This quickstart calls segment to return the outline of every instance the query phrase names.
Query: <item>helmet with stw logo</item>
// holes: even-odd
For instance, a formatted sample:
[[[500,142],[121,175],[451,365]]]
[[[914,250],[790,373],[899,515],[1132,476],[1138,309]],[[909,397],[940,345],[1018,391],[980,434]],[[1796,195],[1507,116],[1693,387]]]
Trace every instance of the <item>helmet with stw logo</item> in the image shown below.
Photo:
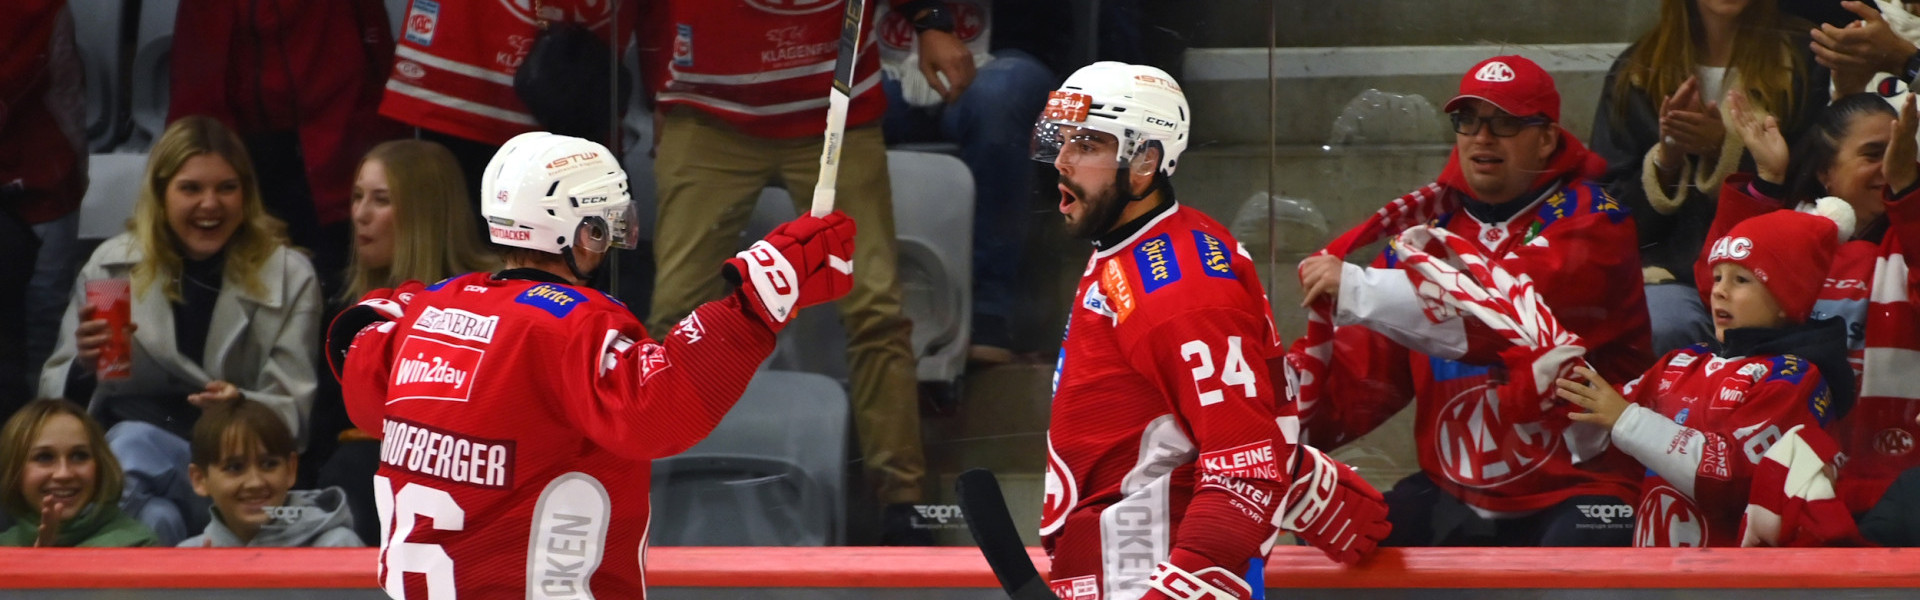
[[[489,236],[493,243],[559,254],[579,243],[592,252],[605,252],[609,246],[632,249],[638,238],[637,223],[628,188],[628,179],[613,153],[600,144],[585,139],[531,131],[511,138],[493,157],[483,174],[481,212],[488,224]]]
[[[1035,126],[1031,157],[1042,162],[1055,163],[1065,152],[1067,161],[1109,160],[1104,152],[1084,156],[1075,154],[1078,143],[1089,137],[1087,129],[1110,135],[1119,146],[1112,159],[1121,168],[1129,167],[1137,156],[1144,156],[1143,151],[1156,143],[1162,150],[1157,172],[1171,176],[1180,156],[1188,145],[1191,122],[1188,104],[1180,87],[1165,71],[1149,66],[1103,61],[1079,69],[1051,94]]]

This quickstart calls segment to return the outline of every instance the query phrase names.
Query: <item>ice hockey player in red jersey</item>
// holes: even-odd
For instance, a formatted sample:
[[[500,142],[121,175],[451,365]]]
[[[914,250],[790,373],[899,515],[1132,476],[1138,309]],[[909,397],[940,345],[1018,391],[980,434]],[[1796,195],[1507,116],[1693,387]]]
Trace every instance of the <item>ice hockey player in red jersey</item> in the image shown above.
[[[1625,546],[1631,541],[1630,503],[1642,473],[1630,458],[1609,447],[1604,429],[1571,422],[1555,411],[1542,412],[1541,401],[1552,402],[1552,372],[1543,378],[1533,372],[1565,363],[1555,349],[1517,347],[1478,321],[1421,302],[1392,244],[1369,268],[1344,262],[1347,254],[1415,225],[1430,225],[1474,242],[1480,254],[1513,275],[1527,277],[1561,325],[1585,342],[1584,358],[1604,376],[1625,382],[1651,364],[1650,337],[1633,220],[1592,178],[1604,171],[1604,162],[1559,125],[1561,99],[1549,73],[1523,56],[1499,56],[1482,61],[1463,74],[1459,94],[1445,104],[1456,134],[1453,154],[1437,181],[1396,200],[1299,267],[1306,303],[1332,302],[1332,339],[1316,340],[1312,328],[1293,354],[1331,344],[1332,364],[1313,382],[1326,396],[1300,399],[1305,442],[1330,449],[1364,435],[1413,402],[1416,449],[1421,470],[1387,490],[1394,532],[1382,545]]]
[[[1071,235],[1093,241],[1094,249],[1078,287],[1056,374],[1041,534],[1052,561],[1051,588],[1064,600],[1252,597],[1245,573],[1263,560],[1279,528],[1289,529],[1343,563],[1358,561],[1387,533],[1381,496],[1347,467],[1296,441],[1297,419],[1265,365],[1281,351],[1265,294],[1247,253],[1216,220],[1176,202],[1169,179],[1188,140],[1190,112],[1179,86],[1161,69],[1105,61],[1081,68],[1052,93],[1035,129],[1035,159],[1052,163],[1059,173],[1060,207]]]
[[[510,598],[643,598],[644,543],[649,521],[649,460],[682,452],[706,436],[734,404],[775,343],[775,334],[799,308],[830,301],[849,290],[854,223],[838,213],[787,222],[723,265],[737,291],[698,308],[662,339],[653,339],[619,301],[585,286],[610,246],[631,247],[636,221],[618,156],[588,140],[534,132],[511,138],[484,173],[482,209],[493,241],[504,248],[505,270],[463,275],[421,288],[417,283],[371,293],[331,325],[329,352],[354,424],[383,438],[383,460],[374,484],[382,535],[378,582],[395,599]]]
[[[1574,420],[1609,427],[1615,445],[1648,467],[1636,509],[1635,547],[1741,546],[1741,524],[1764,454],[1798,424],[1800,438],[1819,436],[1824,447],[1836,447],[1821,428],[1847,411],[1854,399],[1853,377],[1847,358],[1846,328],[1841,318],[1808,319],[1841,239],[1851,236],[1851,211],[1838,199],[1826,199],[1821,207],[1846,215],[1840,219],[1782,210],[1744,221],[1710,245],[1707,261],[1712,278],[1700,282],[1708,297],[1717,341],[1673,351],[1617,392],[1603,377],[1583,368],[1575,378],[1557,380],[1559,396],[1591,411],[1569,415]],[[1829,492],[1840,522],[1851,530],[1853,520]]]

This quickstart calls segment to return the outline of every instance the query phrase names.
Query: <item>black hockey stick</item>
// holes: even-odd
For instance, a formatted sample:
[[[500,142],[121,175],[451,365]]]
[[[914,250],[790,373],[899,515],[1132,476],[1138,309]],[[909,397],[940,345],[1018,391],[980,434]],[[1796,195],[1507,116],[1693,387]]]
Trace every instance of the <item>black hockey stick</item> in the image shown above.
[[[965,522],[983,555],[1008,595],[1014,600],[1059,600],[1039,574],[1031,560],[1009,513],[997,479],[991,471],[984,469],[970,469],[957,477],[955,489]]]

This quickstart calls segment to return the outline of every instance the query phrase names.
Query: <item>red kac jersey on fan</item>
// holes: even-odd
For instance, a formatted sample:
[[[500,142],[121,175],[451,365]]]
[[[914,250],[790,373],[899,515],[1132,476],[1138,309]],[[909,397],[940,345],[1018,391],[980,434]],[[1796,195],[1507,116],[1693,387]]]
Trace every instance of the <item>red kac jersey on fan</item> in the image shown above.
[[[1669,353],[1655,368],[1620,389],[1629,401],[1658,413],[1645,427],[1615,426],[1614,441],[1649,467],[1635,511],[1637,547],[1740,547],[1740,523],[1749,500],[1753,471],[1767,450],[1795,425],[1807,425],[1800,435],[1820,435],[1833,399],[1822,376],[1812,363],[1791,355],[1723,358],[1698,345]]]
[[[642,63],[648,87],[662,111],[673,105],[688,106],[718,118],[750,136],[781,139],[822,135],[846,7],[845,0],[664,0],[642,27]],[[908,0],[867,0],[857,59],[852,72],[846,125],[850,128],[874,122],[886,111],[886,97],[880,87],[880,59],[875,45],[876,9],[882,2],[897,8]]]
[[[1512,344],[1471,317],[1450,329],[1435,328],[1426,342],[1460,353],[1452,359],[1416,351],[1367,326],[1347,325],[1335,329],[1335,351],[1326,386],[1333,396],[1314,404],[1303,416],[1308,441],[1317,448],[1333,449],[1373,430],[1411,403],[1415,403],[1415,434],[1420,467],[1435,484],[1488,519],[1540,510],[1584,494],[1633,498],[1641,472],[1629,457],[1610,447],[1604,431],[1596,427],[1542,421],[1518,423],[1503,418],[1498,393],[1506,373],[1498,353]],[[1606,379],[1622,382],[1640,374],[1650,362],[1650,336],[1632,219],[1598,185],[1578,180],[1548,191],[1500,223],[1481,222],[1463,208],[1438,216],[1431,224],[1475,242],[1488,258],[1511,273],[1527,275],[1561,324],[1589,344],[1585,359]],[[1419,306],[1410,286],[1405,296],[1383,294],[1376,299],[1341,298],[1340,311],[1365,312],[1372,305]],[[1372,267],[1385,272],[1398,265],[1397,247],[1390,245]]]
[[[415,294],[401,319],[361,330],[340,373],[347,408],[356,427],[379,434],[384,443],[375,489],[381,523],[380,583],[392,598],[466,598],[643,598],[643,546],[648,526],[649,460],[682,452],[707,435],[731,407],[775,342],[770,329],[743,310],[734,296],[700,306],[663,341],[654,342],[624,306],[599,292],[566,285],[544,273],[522,269],[491,276],[482,272],[449,279]]]
[[[1052,562],[1051,585],[1065,600],[1130,600],[1146,593],[1149,574],[1177,548],[1203,556],[1224,569],[1244,576],[1249,558],[1264,557],[1293,461],[1294,436],[1283,431],[1280,421],[1295,422],[1265,364],[1282,353],[1269,316],[1269,306],[1251,260],[1221,225],[1197,211],[1171,202],[1148,215],[1140,228],[1120,242],[1095,251],[1080,282],[1057,370],[1048,438],[1049,452],[1041,533]]]

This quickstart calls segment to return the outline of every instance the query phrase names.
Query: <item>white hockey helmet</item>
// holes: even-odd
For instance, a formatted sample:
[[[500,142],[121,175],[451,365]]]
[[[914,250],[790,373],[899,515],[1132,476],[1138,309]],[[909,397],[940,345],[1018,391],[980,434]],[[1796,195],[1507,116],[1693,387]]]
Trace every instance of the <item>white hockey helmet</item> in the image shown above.
[[[1188,144],[1191,126],[1188,104],[1180,87],[1165,71],[1154,67],[1103,60],[1081,68],[1068,77],[1059,89],[1052,92],[1035,126],[1031,156],[1038,161],[1052,163],[1058,160],[1064,148],[1070,162],[1083,159],[1075,156],[1071,138],[1088,129],[1112,135],[1118,145],[1114,160],[1125,169],[1150,142],[1159,142],[1163,152],[1157,171],[1169,176],[1173,174],[1180,156]]]
[[[527,132],[508,140],[490,161],[483,175],[481,212],[488,224],[490,240],[498,244],[560,254],[577,243],[594,252],[605,252],[609,245],[630,250],[638,240],[637,224],[625,174],[615,155],[603,145],[584,139],[542,132]]]

